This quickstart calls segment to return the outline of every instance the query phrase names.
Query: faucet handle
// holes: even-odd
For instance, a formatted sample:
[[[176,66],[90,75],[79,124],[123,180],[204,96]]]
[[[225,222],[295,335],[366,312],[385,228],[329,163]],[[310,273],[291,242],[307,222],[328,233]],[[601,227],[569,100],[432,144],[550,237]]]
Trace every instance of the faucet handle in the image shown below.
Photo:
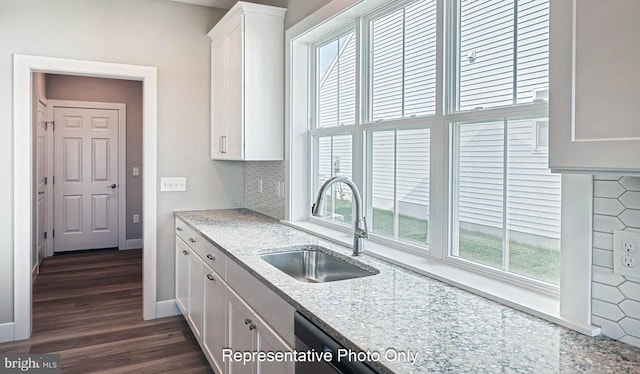
[[[364,229],[364,233],[363,237],[368,239],[369,238],[368,229],[367,221],[365,216],[363,216],[362,221],[363,219]]]

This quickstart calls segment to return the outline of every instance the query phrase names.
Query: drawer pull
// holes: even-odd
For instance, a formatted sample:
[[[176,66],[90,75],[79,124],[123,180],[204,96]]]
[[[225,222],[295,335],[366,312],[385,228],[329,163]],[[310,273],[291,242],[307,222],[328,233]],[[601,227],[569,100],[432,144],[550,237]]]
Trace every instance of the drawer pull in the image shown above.
[[[207,274],[207,279],[214,282],[216,281],[215,277],[211,274]]]
[[[209,260],[214,261],[216,260],[215,256],[214,256],[211,254],[207,254],[206,256]]]
[[[196,242],[197,241],[193,238],[189,238],[189,240],[190,242],[195,244]]]
[[[182,251],[183,255],[188,255],[189,254],[188,251],[184,250]]]
[[[184,230],[180,227],[176,227],[176,231],[182,232]]]

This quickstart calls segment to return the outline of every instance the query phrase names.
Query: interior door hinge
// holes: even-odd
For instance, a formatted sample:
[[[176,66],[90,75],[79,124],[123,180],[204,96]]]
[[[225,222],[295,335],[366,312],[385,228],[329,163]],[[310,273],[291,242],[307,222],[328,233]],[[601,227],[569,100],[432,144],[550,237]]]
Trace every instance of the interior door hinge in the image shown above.
[[[45,126],[45,131],[48,130],[49,126],[50,126],[52,131],[54,131],[54,126],[55,122],[53,121],[46,121],[44,122]]]
[[[44,177],[44,185],[47,185],[48,183],[48,177]]]
[[[55,238],[55,229],[53,229],[52,232],[52,237]]]
[[[44,233],[44,239],[47,239],[48,235],[46,231]]]
[[[55,176],[52,176],[52,184],[55,184]]]

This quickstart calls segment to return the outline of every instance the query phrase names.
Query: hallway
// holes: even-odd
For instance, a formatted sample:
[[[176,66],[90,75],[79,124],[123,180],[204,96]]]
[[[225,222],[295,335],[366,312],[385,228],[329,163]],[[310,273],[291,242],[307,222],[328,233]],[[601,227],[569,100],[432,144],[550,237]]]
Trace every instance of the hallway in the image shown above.
[[[63,373],[196,373],[210,373],[211,369],[183,318],[176,316],[149,321],[142,320],[142,250],[100,250],[89,252],[59,255],[44,260],[33,288],[33,332],[31,338],[23,341],[0,344],[0,353],[56,353],[62,355],[61,363]]]

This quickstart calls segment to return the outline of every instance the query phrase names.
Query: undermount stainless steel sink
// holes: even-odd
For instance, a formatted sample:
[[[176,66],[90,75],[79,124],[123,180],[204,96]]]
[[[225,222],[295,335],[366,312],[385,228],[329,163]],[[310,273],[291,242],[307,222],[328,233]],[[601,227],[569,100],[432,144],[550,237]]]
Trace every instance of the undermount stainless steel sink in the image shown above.
[[[321,283],[365,277],[378,274],[379,270],[351,259],[349,257],[338,254],[323,247],[310,245],[312,246],[305,246],[285,248],[269,253],[262,254],[261,258],[278,269],[297,280],[309,283]]]

